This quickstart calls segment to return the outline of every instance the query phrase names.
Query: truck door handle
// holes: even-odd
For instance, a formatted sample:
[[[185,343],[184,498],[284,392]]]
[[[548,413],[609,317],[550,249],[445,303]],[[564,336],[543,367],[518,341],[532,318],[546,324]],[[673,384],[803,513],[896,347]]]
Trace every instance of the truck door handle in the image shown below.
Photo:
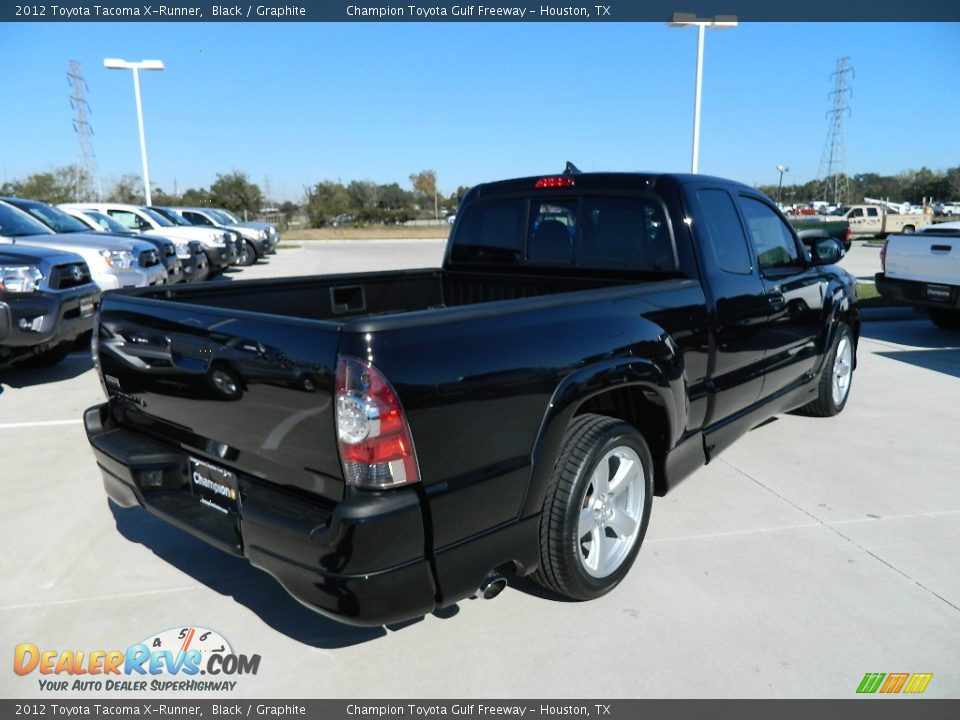
[[[768,302],[774,312],[782,312],[786,307],[785,297],[778,291],[776,291],[767,295]]]
[[[931,245],[931,251],[935,253],[948,253],[952,250],[952,246],[948,245]]]

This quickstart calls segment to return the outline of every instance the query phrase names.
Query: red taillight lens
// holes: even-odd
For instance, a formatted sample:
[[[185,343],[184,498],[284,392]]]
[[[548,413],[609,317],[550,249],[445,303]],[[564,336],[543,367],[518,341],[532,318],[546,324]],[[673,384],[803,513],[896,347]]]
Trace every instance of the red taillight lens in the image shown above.
[[[340,455],[347,484],[372,489],[382,489],[420,482],[419,473],[410,430],[394,390],[386,379],[370,362],[349,356],[339,356],[336,374],[336,422]]]
[[[886,270],[886,257],[888,241],[885,240],[880,252],[881,269],[885,274]]]
[[[546,177],[538,179],[534,184],[535,189],[544,189],[556,188],[575,187],[575,182],[572,177],[562,176],[556,177]]]

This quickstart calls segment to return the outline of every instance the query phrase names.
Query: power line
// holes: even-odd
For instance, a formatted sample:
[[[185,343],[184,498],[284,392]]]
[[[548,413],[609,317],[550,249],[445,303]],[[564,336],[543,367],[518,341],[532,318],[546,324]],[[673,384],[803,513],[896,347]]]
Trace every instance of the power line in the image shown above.
[[[89,89],[82,75],[82,69],[79,62],[71,60],[69,64],[68,81],[71,87],[70,102],[74,112],[73,126],[78,142],[78,155],[75,194],[76,200],[83,201],[95,198],[98,200],[102,199],[102,186],[92,141],[93,130],[88,118],[91,111],[86,95]]]
[[[827,111],[828,129],[818,174],[822,182],[822,196],[826,199],[831,197],[834,205],[840,205],[848,196],[848,177],[846,171],[846,153],[844,127],[844,118],[850,116],[851,111],[848,102],[852,97],[852,89],[849,82],[854,75],[854,70],[850,63],[850,57],[844,57],[837,60],[836,70],[830,75],[834,81],[834,88],[828,95],[831,99],[831,109]]]

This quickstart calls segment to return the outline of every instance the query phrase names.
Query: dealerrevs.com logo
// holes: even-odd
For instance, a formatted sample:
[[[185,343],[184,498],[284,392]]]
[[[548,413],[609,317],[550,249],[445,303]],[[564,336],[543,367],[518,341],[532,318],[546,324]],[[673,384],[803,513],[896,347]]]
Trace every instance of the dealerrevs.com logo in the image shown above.
[[[233,691],[239,682],[234,677],[257,674],[261,659],[259,654],[237,654],[224,637],[210,629],[189,626],[168,629],[129,646],[124,650],[72,650],[42,649],[31,643],[19,643],[14,650],[14,672],[22,677],[36,675],[40,691],[161,691],[166,692]]]

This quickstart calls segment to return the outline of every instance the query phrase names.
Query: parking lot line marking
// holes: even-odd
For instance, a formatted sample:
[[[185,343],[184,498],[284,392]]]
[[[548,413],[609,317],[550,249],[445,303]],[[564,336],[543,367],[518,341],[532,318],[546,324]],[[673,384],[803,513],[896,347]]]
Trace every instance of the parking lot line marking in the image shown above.
[[[78,417],[78,419],[30,422],[14,423],[8,423],[0,424],[0,430],[7,429],[52,426],[63,425],[80,424],[84,421]]]
[[[47,607],[74,604],[88,602],[98,602],[155,595],[193,591],[197,589],[196,587],[185,587],[183,588],[159,589],[159,590],[135,592],[60,600],[43,601],[26,604],[14,605],[0,606],[0,612],[10,610],[17,610],[41,607]]]

